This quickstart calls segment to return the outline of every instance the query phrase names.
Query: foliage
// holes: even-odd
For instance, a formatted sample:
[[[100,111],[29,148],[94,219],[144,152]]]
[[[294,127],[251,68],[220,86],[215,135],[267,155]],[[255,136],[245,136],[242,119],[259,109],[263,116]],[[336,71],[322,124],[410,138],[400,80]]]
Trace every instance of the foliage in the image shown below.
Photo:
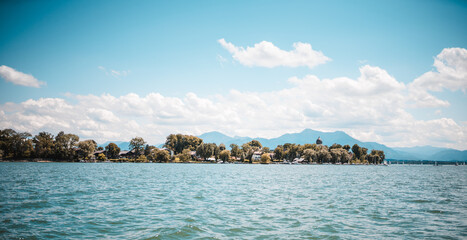
[[[196,151],[199,156],[205,160],[210,157],[215,155],[217,147],[215,143],[202,143],[197,147]]]
[[[144,155],[140,155],[136,160],[136,162],[148,162],[148,160],[146,156]]]
[[[76,159],[77,155],[74,149],[77,145],[79,141],[79,137],[77,135],[71,134],[66,134],[62,131],[60,132],[59,132],[55,138],[54,149],[54,154],[56,159],[64,159],[71,160]]]
[[[43,158],[67,160],[71,161],[77,158],[92,159],[98,145],[94,140],[79,141],[79,136],[72,134],[67,134],[62,131],[55,136],[47,132],[40,132],[31,139],[32,135],[26,132],[17,132],[11,129],[0,130],[0,159],[16,159],[37,157]],[[347,145],[334,144],[328,148],[326,145],[285,143],[284,145],[278,145],[274,150],[274,159],[292,161],[297,157],[304,158],[305,162],[342,164],[351,163],[359,164],[363,163],[380,164],[385,160],[385,153],[380,150],[372,150],[368,155],[368,149],[355,144],[351,147]],[[172,134],[167,137],[166,146],[177,154],[173,158],[183,162],[189,162],[193,159],[190,151],[196,150],[196,155],[206,159],[213,156],[225,162],[231,161],[231,157],[240,158],[243,162],[251,161],[253,154],[258,151],[262,152],[260,163],[268,163],[272,161],[269,148],[265,147],[256,139],[244,144],[240,147],[234,143],[230,145],[231,151],[227,150],[223,143],[218,146],[214,143],[203,143],[202,139],[190,135]],[[171,158],[169,151],[147,145],[142,138],[136,137],[129,143],[136,155],[134,159],[119,158],[120,148],[114,143],[108,144],[105,148],[105,153],[100,153],[96,158],[101,161],[111,159],[115,161],[129,161],[148,162],[149,160],[157,162],[169,162]]]
[[[120,149],[117,144],[113,143],[109,143],[105,148],[106,153],[107,151],[107,156],[112,159],[115,159],[119,157]]]
[[[92,158],[97,146],[97,143],[93,140],[87,140],[83,141],[78,142],[79,152],[80,157],[86,159],[90,159]]]
[[[143,151],[143,147],[146,143],[143,138],[139,137],[134,137],[136,138],[131,139],[129,146],[135,152],[135,156],[140,156]]]
[[[41,158],[49,158],[53,157],[54,153],[53,151],[54,147],[54,138],[52,134],[45,132],[41,132],[33,138],[33,142],[35,147],[35,156]]]
[[[184,162],[189,162],[191,159],[190,150],[188,149],[184,149],[182,152],[182,153],[175,155],[176,156],[174,157],[179,159],[179,161]]]
[[[174,154],[181,154],[184,149],[188,149],[191,151],[195,150],[203,141],[203,140],[195,136],[190,135],[176,134],[170,134],[166,139],[166,141],[164,147],[168,148],[174,152]]]
[[[99,153],[97,157],[97,160],[102,161],[108,160],[107,159],[106,157],[105,154],[101,153]]]
[[[0,148],[2,151],[2,158],[17,158],[28,157],[26,158],[32,157],[34,149],[33,148],[33,144],[31,139],[29,139],[32,135],[26,132],[22,133],[19,133],[11,129],[6,129],[4,130],[0,130]]]
[[[268,153],[265,153],[261,155],[260,162],[263,164],[269,164],[271,161],[271,159]]]
[[[305,149],[303,153],[304,158],[307,162],[311,163],[312,162],[317,162],[317,156],[318,156],[317,152],[313,149],[309,148],[310,149]]]
[[[222,152],[221,150],[219,157],[224,163],[229,162],[230,162],[231,154],[232,153],[228,150],[223,150]]]
[[[164,163],[169,162],[170,158],[170,155],[168,151],[159,149],[155,153],[155,160],[158,162],[162,162]]]
[[[242,151],[241,150],[237,144],[230,144],[231,150],[231,156],[236,157],[240,157],[242,155]]]
[[[282,145],[278,145],[275,149],[274,151],[275,155],[275,158],[281,160],[283,159],[284,155],[284,150]]]

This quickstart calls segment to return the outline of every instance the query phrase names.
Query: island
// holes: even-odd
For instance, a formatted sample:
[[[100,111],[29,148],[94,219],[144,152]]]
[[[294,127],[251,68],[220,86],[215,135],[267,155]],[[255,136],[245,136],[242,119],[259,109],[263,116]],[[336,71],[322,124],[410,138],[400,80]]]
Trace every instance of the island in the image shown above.
[[[148,163],[234,163],[257,164],[276,164],[280,163],[291,164],[383,164],[385,160],[384,150],[369,150],[356,144],[352,146],[335,143],[330,146],[323,145],[323,140],[319,136],[314,143],[299,144],[291,143],[285,143],[273,149],[264,146],[257,140],[252,140],[239,146],[231,143],[228,149],[224,144],[206,143],[199,137],[181,134],[171,134],[167,136],[165,144],[160,148],[147,144],[142,137],[133,137],[130,142],[130,150],[121,150],[116,143],[110,143],[104,147],[98,147],[96,142],[91,139],[80,141],[79,136],[61,131],[56,136],[47,132],[40,132],[34,136],[27,132],[17,132],[12,129],[0,130],[0,160],[5,161],[33,161],[38,162],[42,161],[61,162],[125,162]]]

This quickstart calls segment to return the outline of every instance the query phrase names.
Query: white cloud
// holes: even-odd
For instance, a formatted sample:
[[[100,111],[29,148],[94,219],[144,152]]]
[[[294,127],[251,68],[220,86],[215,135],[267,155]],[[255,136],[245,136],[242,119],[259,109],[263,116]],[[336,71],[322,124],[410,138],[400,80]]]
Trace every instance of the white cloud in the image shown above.
[[[436,68],[436,71],[430,71],[425,73],[421,76],[413,81],[409,86],[411,97],[417,107],[446,107],[450,105],[448,101],[439,99],[428,92],[432,91],[439,92],[445,89],[453,91],[462,90],[465,94],[467,87],[467,50],[463,48],[444,48],[441,53],[436,56],[433,66]]]
[[[151,144],[163,143],[167,134],[174,133],[198,134],[215,130],[231,135],[248,136],[275,137],[288,132],[296,132],[308,128],[320,130],[342,130],[363,141],[377,141],[393,146],[431,145],[467,149],[467,123],[456,123],[453,119],[442,118],[425,121],[416,119],[406,111],[408,98],[406,86],[387,73],[384,69],[367,65],[360,68],[360,75],[357,79],[345,78],[323,79],[310,75],[300,78],[294,77],[289,79],[290,87],[279,91],[261,92],[242,92],[234,89],[224,96],[201,97],[193,93],[187,93],[183,98],[167,97],[155,92],[142,96],[132,93],[118,97],[107,94],[101,95],[68,95],[73,101],[57,98],[43,98],[36,100],[31,99],[21,103],[7,103],[0,106],[0,129],[12,127],[18,130],[36,133],[44,130],[56,133],[62,130],[78,134],[84,138],[92,138],[99,142],[110,140],[128,140],[135,136],[141,136]]]
[[[128,140],[135,136],[140,136],[152,144],[163,143],[167,135],[172,133],[201,134],[208,131],[221,131],[229,135],[260,137],[275,137],[288,132],[297,132],[307,128],[329,131],[342,130],[363,141],[376,141],[392,146],[405,146],[428,145],[467,149],[467,122],[457,122],[440,114],[437,119],[423,120],[417,119],[407,111],[415,102],[418,106],[439,101],[449,104],[447,101],[436,99],[414,98],[414,90],[431,95],[426,91],[438,89],[419,79],[408,85],[398,81],[385,70],[374,66],[366,65],[359,68],[360,76],[356,78],[341,77],[330,79],[321,79],[316,76],[293,77],[289,79],[290,87],[278,91],[260,92],[246,92],[232,89],[228,95],[199,96],[194,93],[188,93],[182,97],[168,97],[158,93],[153,93],[143,96],[133,93],[121,96],[104,95],[75,95],[67,94],[67,99],[55,98],[32,99],[19,103],[6,103],[0,106],[0,128],[14,128],[20,131],[28,131],[35,134],[40,131],[58,132],[62,130],[78,134],[84,138],[92,138],[99,142],[110,140]],[[452,59],[444,66],[458,66],[451,68],[459,72],[462,67],[457,64],[458,59],[439,54],[438,59]],[[439,89],[462,90],[462,84],[440,81],[444,85]],[[444,76],[446,71],[441,66],[436,74]],[[451,75],[460,75],[451,71]]]
[[[13,84],[25,86],[30,87],[40,88],[41,85],[45,85],[45,82],[41,82],[39,81],[31,75],[20,72],[10,67],[3,65],[1,66],[0,67],[0,76],[5,79],[5,80],[13,83]]]
[[[219,39],[218,41],[225,49],[231,53],[233,58],[240,63],[247,66],[258,66],[271,68],[280,66],[293,67],[305,66],[312,68],[318,65],[323,64],[331,60],[321,52],[313,50],[311,44],[298,42],[293,44],[294,49],[290,51],[285,51],[280,49],[270,42],[263,41],[254,45],[254,47],[247,47],[246,49],[242,47],[238,47],[229,42],[226,42],[225,39]]]

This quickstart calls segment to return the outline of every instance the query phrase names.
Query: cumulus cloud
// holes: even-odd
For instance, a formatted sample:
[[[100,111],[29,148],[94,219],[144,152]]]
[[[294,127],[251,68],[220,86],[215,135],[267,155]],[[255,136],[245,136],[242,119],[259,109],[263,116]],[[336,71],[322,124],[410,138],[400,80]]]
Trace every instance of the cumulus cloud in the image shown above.
[[[311,45],[308,43],[297,42],[293,44],[294,49],[290,51],[282,50],[270,42],[263,41],[254,45],[254,47],[247,47],[246,49],[242,47],[238,47],[231,43],[224,40],[226,39],[219,39],[218,41],[225,49],[231,53],[233,58],[240,63],[247,66],[256,66],[272,68],[280,66],[293,67],[305,66],[312,68],[318,65],[323,64],[331,60],[329,57],[325,56],[322,52],[313,50]]]
[[[363,141],[377,141],[393,146],[432,145],[467,149],[467,123],[456,123],[453,119],[442,118],[425,121],[415,119],[406,109],[408,100],[406,86],[379,67],[366,65],[360,68],[360,76],[355,79],[343,77],[331,79],[323,79],[310,75],[301,78],[293,77],[289,79],[290,87],[278,91],[260,92],[247,92],[232,90],[228,95],[201,97],[194,93],[188,93],[182,97],[168,97],[156,92],[143,96],[132,93],[123,96],[101,95],[68,95],[69,99],[51,98],[32,99],[19,103],[7,103],[0,106],[0,128],[13,128],[34,133],[45,130],[54,133],[62,130],[78,134],[83,138],[92,138],[99,142],[110,140],[128,140],[135,136],[141,136],[150,143],[155,144],[164,142],[166,136],[171,133],[201,134],[208,131],[218,130],[230,135],[247,136],[275,137],[288,132],[297,132],[307,128],[322,130],[342,130]]]
[[[0,76],[6,80],[6,81],[11,82],[14,84],[29,87],[41,88],[41,85],[45,85],[45,82],[38,81],[36,78],[29,74],[26,74],[4,65],[3,65],[1,66],[0,67]]]
[[[446,107],[450,105],[448,101],[442,100],[435,97],[429,92],[439,92],[445,89],[453,91],[462,90],[465,94],[467,87],[467,50],[463,48],[444,48],[441,53],[436,56],[433,65],[437,70],[427,72],[422,75],[413,81],[409,86],[412,99],[416,102],[416,106],[423,107]]]

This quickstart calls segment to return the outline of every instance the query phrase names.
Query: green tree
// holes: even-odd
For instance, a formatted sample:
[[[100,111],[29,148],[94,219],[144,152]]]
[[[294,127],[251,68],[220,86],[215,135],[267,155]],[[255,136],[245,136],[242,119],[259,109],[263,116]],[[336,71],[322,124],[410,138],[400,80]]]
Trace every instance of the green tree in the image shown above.
[[[189,162],[191,159],[190,150],[188,149],[184,149],[182,152],[182,153],[175,155],[176,160],[177,158],[182,162]]]
[[[236,158],[241,156],[242,153],[241,150],[237,144],[230,144],[231,152],[231,156],[236,157]]]
[[[331,161],[332,157],[327,147],[323,146],[317,153],[317,157],[318,163],[329,163]]]
[[[97,157],[97,160],[102,161],[108,160],[107,159],[106,157],[105,154],[101,153],[99,153]]]
[[[59,132],[55,138],[54,149],[54,154],[56,159],[61,159],[72,160],[76,158],[77,157],[76,153],[74,149],[79,141],[79,137],[77,135],[71,134],[66,134],[62,131],[60,132]]]
[[[354,144],[352,147],[353,158],[354,160],[358,159],[362,159],[361,158],[363,154],[363,151],[362,150],[359,146],[358,144]]]
[[[169,152],[165,150],[160,149],[156,151],[155,155],[156,161],[161,162],[169,162],[170,158],[170,156]]]
[[[347,151],[348,151],[352,148],[348,145],[344,145],[343,148],[344,149]]]
[[[284,157],[289,161],[291,161],[298,156],[299,151],[300,147],[300,145],[289,143],[287,143],[283,145],[284,151]]]
[[[231,151],[227,150],[223,150],[222,152],[221,150],[219,157],[223,162],[223,163],[230,162],[231,160]]]
[[[246,143],[242,145],[242,154],[243,152],[242,157],[244,159],[248,159],[250,162],[251,164],[251,159],[253,154],[255,150],[252,146],[247,143]]]
[[[105,148],[105,149],[107,153],[108,158],[113,159],[117,159],[119,158],[119,154],[121,150],[118,146],[117,144],[113,143],[109,143]]]
[[[129,147],[135,152],[135,158],[143,153],[143,149],[146,143],[143,138],[139,137],[134,137],[136,138],[131,139]]]
[[[343,147],[339,144],[335,143],[330,147],[329,148],[330,150],[334,149],[338,149]]]
[[[79,149],[80,157],[86,159],[90,159],[93,157],[93,153],[96,151],[97,145],[95,141],[93,140],[83,140],[85,141],[80,141],[78,144]]]
[[[184,149],[188,149],[191,151],[196,150],[199,145],[203,142],[203,140],[195,136],[179,134],[169,134],[171,135],[167,136],[166,141],[164,146],[174,152],[174,154],[181,154]]]
[[[54,153],[54,137],[51,133],[45,132],[41,132],[33,138],[34,147],[35,149],[35,153],[36,157],[43,158],[49,158],[53,157]]]
[[[226,148],[225,144],[221,143],[219,146],[219,150],[222,151],[226,150]]]
[[[260,162],[262,164],[269,164],[271,160],[271,159],[268,153],[264,153],[261,155]]]
[[[148,160],[146,156],[144,155],[140,155],[136,160],[136,162],[148,162]]]
[[[261,149],[262,148],[262,144],[257,140],[253,140],[248,143],[251,147],[258,149]]]
[[[197,154],[206,161],[208,158],[214,155],[217,147],[216,144],[212,143],[201,143],[196,150]]]
[[[385,160],[385,156],[384,151],[378,150],[372,150],[369,156],[368,155],[368,160],[373,164],[380,164]]]
[[[314,150],[310,148],[309,149],[305,149],[303,153],[303,155],[304,159],[308,161],[309,163],[314,162],[318,161],[317,160],[317,152]]]
[[[284,158],[284,150],[282,145],[278,145],[275,149],[274,151],[275,157],[276,159],[281,160]]]

